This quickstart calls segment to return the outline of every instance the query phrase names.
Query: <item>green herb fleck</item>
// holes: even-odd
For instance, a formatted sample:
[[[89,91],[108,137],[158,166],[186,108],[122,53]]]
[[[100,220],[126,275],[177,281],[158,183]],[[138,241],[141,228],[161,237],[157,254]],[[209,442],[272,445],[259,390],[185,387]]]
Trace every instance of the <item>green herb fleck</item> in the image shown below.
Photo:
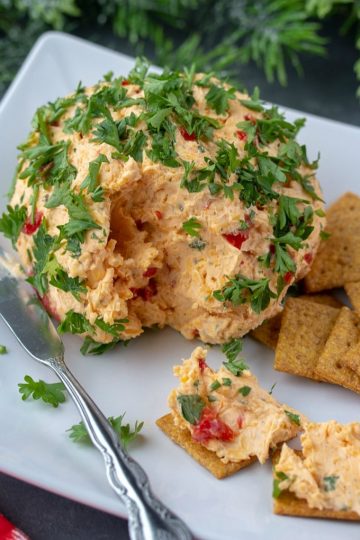
[[[339,478],[339,476],[335,476],[333,475],[331,476],[327,476],[323,478],[324,491],[327,492],[334,491],[336,488],[336,484]]]
[[[300,419],[299,415],[293,413],[287,410],[284,410],[285,414],[287,415],[291,422],[299,426],[301,425]]]
[[[252,389],[251,388],[251,387],[245,385],[240,388],[239,388],[238,392],[243,396],[245,397],[249,395]]]
[[[181,408],[181,412],[184,419],[193,425],[199,422],[203,408],[206,406],[202,398],[196,394],[192,395],[179,395],[177,398]]]

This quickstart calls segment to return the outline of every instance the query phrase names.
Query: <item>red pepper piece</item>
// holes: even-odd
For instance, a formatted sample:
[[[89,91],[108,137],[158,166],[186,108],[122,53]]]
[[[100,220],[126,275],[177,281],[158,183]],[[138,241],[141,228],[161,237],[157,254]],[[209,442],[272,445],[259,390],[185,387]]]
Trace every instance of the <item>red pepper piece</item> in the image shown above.
[[[159,220],[163,219],[163,213],[161,211],[157,210],[153,213],[155,213],[155,215]]]
[[[241,231],[237,231],[233,233],[226,233],[221,235],[233,246],[238,249],[241,249],[243,242],[247,240],[249,236],[249,232],[248,230],[245,230]]]
[[[255,124],[256,121],[253,115],[249,114],[246,114],[244,117],[244,118],[246,121],[250,121],[251,123]]]
[[[60,321],[60,317],[56,310],[54,308],[50,301],[49,296],[46,294],[41,297],[39,297],[41,302],[43,305],[45,309],[50,315],[50,316],[59,321]]]
[[[190,134],[184,129],[186,128],[180,127],[180,132],[183,138],[187,141],[194,141],[196,140],[196,136],[195,133]]]
[[[141,298],[145,301],[146,301],[150,300],[153,296],[157,294],[157,286],[155,280],[151,278],[147,286],[142,288],[130,288],[130,289],[133,294],[133,298],[131,299]]]
[[[122,86],[126,86],[130,84],[130,83],[129,81],[125,79],[125,81],[124,79],[121,83]]]
[[[304,259],[307,264],[311,264],[312,260],[313,260],[313,256],[312,253],[309,252],[304,255]]]
[[[246,140],[247,136],[247,133],[245,131],[239,130],[236,133],[238,138],[241,140]]]
[[[42,221],[43,215],[43,213],[41,212],[36,211],[35,214],[34,218],[34,222],[32,223],[29,217],[26,220],[23,226],[22,231],[23,233],[27,235],[31,235],[35,233],[40,226]]]
[[[275,254],[275,246],[274,244],[270,244],[269,249],[269,250],[271,254]]]
[[[234,440],[234,432],[228,425],[219,418],[216,412],[206,406],[202,412],[199,423],[195,427],[192,434],[193,439],[199,442],[205,442],[211,439],[215,439],[226,442]]]
[[[208,367],[206,362],[204,358],[200,358],[198,359],[198,363],[201,373],[202,373],[206,367]]]
[[[150,267],[143,273],[143,277],[148,278],[146,277],[150,278],[154,276],[157,272],[157,268],[155,267]]]
[[[286,284],[290,284],[294,277],[294,273],[290,271],[288,272],[284,275],[284,280]]]

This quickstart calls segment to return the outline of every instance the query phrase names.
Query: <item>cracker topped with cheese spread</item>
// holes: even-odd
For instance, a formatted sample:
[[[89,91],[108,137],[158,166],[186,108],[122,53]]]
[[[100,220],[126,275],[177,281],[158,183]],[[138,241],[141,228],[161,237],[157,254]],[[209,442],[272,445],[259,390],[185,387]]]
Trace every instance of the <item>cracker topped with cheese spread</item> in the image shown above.
[[[174,373],[179,379],[180,385],[170,393],[169,403],[174,423],[179,430],[188,430],[193,440],[217,455],[223,463],[237,463],[255,457],[263,464],[268,457],[270,451],[279,444],[296,436],[301,428],[301,416],[288,407],[279,403],[265,390],[260,387],[256,378],[241,359],[230,359],[215,373],[206,363],[207,350],[197,347],[189,358],[180,365],[174,367]]]
[[[165,70],[161,75],[148,72],[148,64],[139,62],[127,78],[108,75],[94,87],[80,87],[72,94],[39,108],[34,116],[32,133],[20,148],[21,152],[8,212],[0,218],[0,231],[10,238],[18,251],[24,268],[48,310],[62,322],[58,330],[87,336],[83,351],[98,353],[120,341],[140,336],[144,327],[171,325],[189,339],[197,337],[208,343],[223,343],[243,335],[280,311],[288,287],[307,273],[318,248],[320,233],[325,224],[321,191],[315,176],[316,163],[308,160],[305,148],[294,140],[304,121],[288,122],[276,107],[266,107],[256,91],[251,97],[210,75]]]
[[[284,514],[323,517],[331,517],[337,519],[360,519],[360,423],[341,424],[335,421],[321,423],[305,423],[303,433],[301,437],[302,455],[295,451],[284,444],[277,462],[274,467],[274,484],[275,512]],[[282,498],[285,491],[285,499]],[[303,503],[307,504],[307,510]],[[294,497],[290,500],[289,495]]]

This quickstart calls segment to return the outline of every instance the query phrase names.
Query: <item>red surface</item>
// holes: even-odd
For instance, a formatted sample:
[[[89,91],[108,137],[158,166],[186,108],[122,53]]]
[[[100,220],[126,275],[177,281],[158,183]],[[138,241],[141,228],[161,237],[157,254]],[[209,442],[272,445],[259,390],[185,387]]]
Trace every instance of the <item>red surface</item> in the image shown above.
[[[0,540],[29,540],[29,537],[24,534],[23,532],[18,529],[8,520],[0,513]]]

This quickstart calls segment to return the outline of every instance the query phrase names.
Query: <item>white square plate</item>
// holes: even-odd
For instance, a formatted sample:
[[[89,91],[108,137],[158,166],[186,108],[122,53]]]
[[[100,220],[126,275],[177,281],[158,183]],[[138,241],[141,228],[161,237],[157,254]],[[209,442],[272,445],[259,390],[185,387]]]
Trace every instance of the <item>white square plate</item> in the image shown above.
[[[168,329],[160,332],[148,332],[124,349],[119,348],[101,357],[84,357],[79,353],[80,341],[76,336],[65,336],[66,358],[70,367],[106,415],[118,415],[127,410],[127,420],[133,423],[136,419],[145,420],[143,436],[131,449],[132,454],[147,471],[155,493],[186,521],[196,536],[210,540],[246,538],[288,540],[290,529],[292,540],[316,538],[331,540],[360,538],[357,524],[279,517],[272,514],[272,488],[271,465],[254,465],[226,480],[218,481],[164,436],[155,425],[155,420],[167,411],[167,395],[176,382],[172,375],[172,366],[190,353],[196,344],[187,341],[174,331]],[[0,469],[4,472],[68,497],[124,517],[125,511],[107,484],[101,459],[94,449],[77,446],[68,439],[66,429],[80,420],[71,401],[55,409],[38,402],[22,402],[16,386],[26,374],[47,380],[56,380],[47,369],[31,361],[4,325],[0,323],[0,342],[8,347],[10,353],[0,357]],[[73,91],[80,79],[85,85],[93,83],[109,70],[125,75],[133,65],[133,59],[68,35],[52,32],[42,36],[36,44],[0,105],[1,211],[6,206],[5,194],[9,188],[16,161],[16,146],[26,138],[33,113],[37,106]],[[315,421],[325,421],[333,418],[342,422],[359,420],[359,396],[333,385],[321,384],[275,372],[272,367],[273,353],[250,339],[245,339],[245,358],[266,389],[276,382],[275,397],[300,410]],[[305,114],[307,122],[300,139],[308,145],[310,157],[315,158],[319,149],[321,156],[319,175],[327,202],[331,202],[348,189],[360,194],[359,171],[360,130],[354,127]],[[209,353],[209,364],[217,368],[223,359],[219,349],[214,346]],[[304,114],[287,110],[290,120]],[[2,237],[0,244],[9,247]]]

